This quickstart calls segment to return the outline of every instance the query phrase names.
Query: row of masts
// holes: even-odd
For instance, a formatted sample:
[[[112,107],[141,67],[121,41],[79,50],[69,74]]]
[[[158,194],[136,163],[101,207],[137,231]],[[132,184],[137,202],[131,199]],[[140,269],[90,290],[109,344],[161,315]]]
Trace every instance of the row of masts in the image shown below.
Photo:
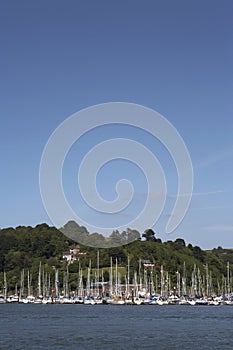
[[[80,263],[77,278],[77,287],[75,291],[71,289],[69,277],[69,269],[68,264],[61,277],[59,275],[59,269],[54,267],[55,272],[53,279],[50,273],[46,272],[41,263],[39,265],[37,289],[33,291],[32,284],[32,275],[29,270],[22,270],[20,278],[19,289],[17,283],[15,289],[15,294],[21,298],[25,296],[35,295],[39,298],[58,297],[61,295],[68,297],[74,295],[81,297],[87,296],[102,297],[107,295],[110,296],[128,297],[132,295],[137,298],[143,295],[150,296],[154,294],[159,294],[163,298],[168,298],[169,295],[186,296],[192,298],[196,296],[207,296],[220,295],[229,297],[232,292],[232,275],[230,270],[229,261],[227,264],[227,270],[226,277],[222,275],[222,280],[217,282],[217,288],[213,283],[212,273],[207,264],[205,266],[205,272],[203,275],[199,268],[194,264],[189,284],[187,282],[186,265],[184,261],[183,266],[182,277],[179,271],[175,271],[176,278],[163,269],[163,264],[160,268],[160,273],[155,273],[155,269],[153,265],[149,268],[142,269],[142,263],[140,260],[138,271],[131,271],[129,256],[124,276],[122,276],[117,257],[113,265],[112,257],[110,258],[109,277],[108,281],[104,281],[104,270],[99,268],[99,253],[98,251],[96,267],[93,270],[91,260],[87,269],[86,282],[84,286],[84,279],[83,270]],[[6,300],[8,291],[6,274],[4,271],[4,281],[3,283],[4,297]],[[92,273],[94,270],[94,278]],[[25,281],[27,282],[25,287]]]

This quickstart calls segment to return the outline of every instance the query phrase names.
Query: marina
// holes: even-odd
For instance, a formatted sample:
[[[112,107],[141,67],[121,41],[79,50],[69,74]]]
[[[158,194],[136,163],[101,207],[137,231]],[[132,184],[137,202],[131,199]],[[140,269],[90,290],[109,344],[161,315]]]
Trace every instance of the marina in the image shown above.
[[[213,284],[211,271],[207,265],[205,268],[205,275],[201,275],[199,268],[194,265],[191,277],[188,279],[186,272],[186,266],[184,262],[183,267],[183,271],[182,278],[177,270],[175,274],[176,282],[173,276],[164,270],[162,265],[159,274],[153,263],[139,261],[138,271],[134,271],[133,277],[130,267],[130,258],[125,269],[125,275],[121,276],[117,258],[114,265],[111,257],[109,271],[109,280],[104,282],[104,274],[102,270],[100,275],[99,262],[99,254],[97,254],[97,267],[92,269],[90,260],[86,278],[84,279],[83,270],[79,264],[79,271],[77,275],[78,285],[76,290],[71,290],[69,278],[69,265],[67,265],[65,273],[63,270],[62,278],[59,278],[59,270],[55,269],[53,278],[45,272],[41,262],[39,265],[37,289],[33,291],[32,282],[29,270],[26,277],[24,269],[21,272],[20,287],[18,290],[18,283],[15,287],[15,293],[8,292],[6,273],[4,271],[4,293],[0,294],[0,304],[8,303],[13,304],[17,303],[24,304],[72,304],[95,305],[136,305],[163,306],[167,305],[208,306],[233,306],[232,279],[228,262],[226,268],[226,277],[223,276],[221,287],[218,281],[217,288]],[[26,279],[28,283],[26,288],[24,284]]]

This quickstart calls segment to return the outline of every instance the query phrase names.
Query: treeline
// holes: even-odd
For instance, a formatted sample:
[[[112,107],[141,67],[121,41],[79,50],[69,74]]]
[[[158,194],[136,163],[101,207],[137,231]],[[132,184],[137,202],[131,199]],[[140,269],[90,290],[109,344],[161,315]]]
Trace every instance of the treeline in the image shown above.
[[[233,251],[229,249],[224,249],[220,247],[206,251],[197,246],[187,245],[183,239],[177,239],[173,241],[162,242],[150,228],[141,235],[133,230],[127,231],[135,235],[135,242],[121,246],[100,249],[80,244],[81,251],[87,253],[79,259],[81,260],[69,265],[69,281],[71,290],[76,290],[78,282],[78,273],[81,265],[85,281],[87,268],[91,259],[93,269],[97,268],[97,253],[99,250],[99,267],[102,271],[107,282],[110,263],[110,257],[114,265],[117,259],[119,268],[126,269],[129,260],[130,262],[130,273],[133,279],[134,271],[137,271],[139,267],[139,261],[149,261],[155,265],[153,274],[160,274],[160,268],[162,264],[164,271],[168,271],[175,281],[177,271],[182,275],[185,261],[187,279],[191,277],[194,264],[204,274],[207,265],[212,274],[213,283],[216,285],[226,274],[226,263],[230,262],[230,271],[233,271]],[[25,281],[29,273],[32,287],[36,291],[38,280],[38,269],[41,261],[43,271],[51,275],[51,280],[54,279],[55,269],[59,269],[59,273],[61,278],[63,273],[67,273],[67,264],[63,259],[63,253],[66,252],[76,244],[73,240],[59,230],[46,224],[42,224],[35,227],[28,227],[20,226],[16,228],[6,228],[0,230],[0,294],[3,289],[3,273],[6,272],[8,290],[14,291],[15,287],[20,285],[20,277],[23,269],[25,272]],[[118,231],[114,231],[113,236],[117,239],[121,236],[127,239],[127,232],[122,235]],[[86,235],[89,235],[85,228],[81,228]],[[73,222],[67,226],[75,226]]]

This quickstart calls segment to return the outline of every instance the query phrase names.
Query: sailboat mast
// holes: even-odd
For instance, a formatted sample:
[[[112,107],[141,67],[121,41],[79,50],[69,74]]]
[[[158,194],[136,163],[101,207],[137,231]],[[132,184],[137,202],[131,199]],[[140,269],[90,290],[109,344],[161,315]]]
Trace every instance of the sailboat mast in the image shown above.
[[[21,272],[20,288],[20,299],[24,294],[24,268]]]
[[[31,277],[29,269],[28,270],[27,278],[28,286],[27,290],[28,288],[28,296],[31,295]]]
[[[100,294],[99,283],[99,249],[97,252],[97,276],[96,280],[97,292],[97,296],[101,295]]]
[[[161,265],[161,297],[164,297],[164,276],[163,269],[163,265]]]
[[[186,287],[186,265],[184,260],[183,266],[183,270],[182,283],[182,296],[186,295],[187,294]]]
[[[7,297],[7,284],[6,273],[4,270],[4,298],[6,301]]]
[[[230,273],[229,264],[229,260],[227,263],[227,288],[228,300],[230,296]]]
[[[38,281],[38,295],[40,298],[41,294],[41,260],[39,266]]]
[[[59,292],[58,288],[59,280],[59,275],[57,267],[55,270],[55,296],[57,299]]]
[[[87,278],[86,291],[86,295],[89,296],[91,292],[91,283],[90,279],[91,269],[91,261],[90,259],[88,270]]]
[[[127,293],[129,296],[130,292],[129,286],[130,284],[130,259],[128,254],[128,258],[127,273]]]
[[[110,292],[110,297],[112,296],[113,292],[113,287],[112,289],[113,285],[112,287],[113,281],[112,277],[113,271],[112,260],[112,256],[110,259],[110,274],[109,278]]]
[[[210,295],[209,294],[209,275],[208,268],[208,264],[206,264],[206,296]]]
[[[116,257],[116,261],[115,274],[115,295],[118,295],[118,264],[117,259]]]

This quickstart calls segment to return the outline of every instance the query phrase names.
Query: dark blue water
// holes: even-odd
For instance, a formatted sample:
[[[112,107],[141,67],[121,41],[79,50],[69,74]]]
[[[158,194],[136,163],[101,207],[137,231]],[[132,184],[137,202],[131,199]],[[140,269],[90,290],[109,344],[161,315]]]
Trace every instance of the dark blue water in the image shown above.
[[[91,306],[87,305],[48,305],[0,304],[0,349],[77,349],[81,350],[90,349],[179,349],[192,349],[233,349],[233,306],[124,306],[102,305]]]

